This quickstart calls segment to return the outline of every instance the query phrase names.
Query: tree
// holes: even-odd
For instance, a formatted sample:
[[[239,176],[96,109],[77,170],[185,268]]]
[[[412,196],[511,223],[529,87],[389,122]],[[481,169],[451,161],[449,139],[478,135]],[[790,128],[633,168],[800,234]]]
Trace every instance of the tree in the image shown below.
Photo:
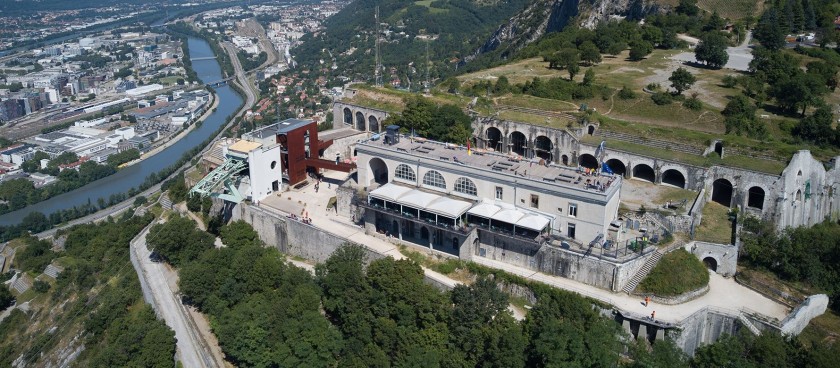
[[[209,234],[196,228],[196,224],[189,218],[178,215],[174,215],[168,219],[166,223],[162,224],[157,224],[153,226],[147,238],[148,246],[159,256],[164,260],[175,266],[180,266],[188,262],[196,259],[206,250],[214,247],[214,238]]]
[[[601,62],[602,60],[600,51],[596,45],[591,41],[586,41],[578,47],[580,54],[580,59],[588,65],[593,65]]]
[[[595,77],[595,73],[593,69],[589,68],[585,73],[583,78],[582,85],[587,86],[591,86],[594,82]]]
[[[503,75],[498,78],[494,86],[493,90],[494,94],[503,94],[509,92],[510,88],[510,84],[509,81],[506,76]]]
[[[771,50],[778,50],[785,46],[785,31],[779,24],[779,18],[778,13],[774,6],[763,13],[757,25],[753,34],[756,40],[764,47]]]
[[[5,285],[0,285],[0,310],[4,310],[11,306],[15,302],[15,298],[10,291]]]
[[[827,145],[835,142],[836,131],[831,127],[834,120],[830,106],[823,105],[815,110],[813,114],[805,118],[801,119],[793,131],[793,135],[802,138],[803,140],[810,141],[819,145]]]
[[[677,68],[668,79],[671,81],[671,86],[676,90],[678,95],[682,94],[682,92],[689,89],[696,81],[695,76],[687,70],[681,67]]]
[[[450,77],[444,84],[447,88],[447,92],[450,93],[456,94],[459,92],[461,85],[460,86],[460,81],[458,79],[454,77]]]
[[[800,71],[790,78],[785,79],[775,84],[770,86],[769,95],[774,98],[780,107],[790,112],[795,112],[800,111],[800,115],[804,117],[808,107],[813,105],[820,100],[820,96],[827,92],[827,88],[822,80],[817,75],[809,73],[804,73]]]
[[[255,230],[246,222],[239,219],[221,227],[220,232],[220,238],[225,245],[234,249],[249,246],[260,246],[261,242]]]
[[[406,98],[405,102],[406,106],[402,113],[396,119],[396,124],[401,126],[401,128],[407,131],[412,131],[421,136],[427,137],[432,121],[431,115],[434,108],[434,104],[421,96],[412,96]]]
[[[697,5],[697,0],[680,0],[675,10],[679,14],[683,14],[691,17],[695,16],[699,13],[699,9]]]
[[[579,72],[580,55],[577,49],[570,48],[566,48],[561,50],[555,55],[554,62],[554,67],[567,70],[570,76],[570,80],[573,80],[575,75]]]
[[[626,42],[622,41],[617,41],[610,44],[609,45],[606,50],[607,53],[613,56],[616,56],[625,50],[628,46]]]
[[[695,57],[697,61],[702,62],[713,68],[721,68],[728,62],[728,55],[726,51],[727,45],[727,39],[717,31],[707,33],[702,36],[700,42],[695,49]]]
[[[653,47],[650,42],[644,41],[634,41],[630,46],[629,59],[633,61],[638,61],[643,59],[653,51]]]
[[[724,19],[719,16],[716,10],[715,10],[703,28],[703,32],[715,31],[719,31],[723,29],[726,24]]]

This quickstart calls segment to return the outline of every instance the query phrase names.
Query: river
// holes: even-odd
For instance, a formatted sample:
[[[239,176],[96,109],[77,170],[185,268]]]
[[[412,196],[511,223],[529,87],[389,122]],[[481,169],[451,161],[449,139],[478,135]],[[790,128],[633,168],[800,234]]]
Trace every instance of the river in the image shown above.
[[[52,213],[88,203],[97,204],[98,198],[108,201],[111,195],[128,192],[130,188],[137,187],[143,183],[148,175],[158,172],[178,161],[184,153],[200,144],[212,135],[227,122],[226,118],[234,114],[243,102],[242,98],[230,87],[226,85],[215,89],[219,104],[216,111],[209,116],[202,124],[177,142],[164,150],[138,163],[120,170],[115,174],[94,182],[70,192],[49,199],[16,211],[0,215],[0,226],[17,225],[27,214],[38,211],[47,215]],[[202,82],[211,82],[223,79],[220,64],[214,59],[192,61],[192,66]],[[190,37],[188,43],[191,58],[213,57],[213,53],[208,43],[201,39]]]

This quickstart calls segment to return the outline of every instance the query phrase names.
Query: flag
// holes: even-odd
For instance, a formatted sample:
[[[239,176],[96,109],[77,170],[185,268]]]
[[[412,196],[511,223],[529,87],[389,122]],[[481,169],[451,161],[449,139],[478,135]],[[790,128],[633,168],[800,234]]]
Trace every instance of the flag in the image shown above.
[[[467,154],[470,155],[471,155],[471,147],[469,139],[467,141]]]
[[[605,163],[602,162],[602,172],[604,172],[610,174],[614,174],[613,170]]]

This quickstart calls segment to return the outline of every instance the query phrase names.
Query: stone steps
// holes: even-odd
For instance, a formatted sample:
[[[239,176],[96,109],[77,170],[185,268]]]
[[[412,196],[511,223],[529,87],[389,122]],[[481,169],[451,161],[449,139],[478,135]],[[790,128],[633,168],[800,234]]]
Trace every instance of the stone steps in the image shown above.
[[[600,136],[605,139],[611,139],[656,148],[673,151],[702,156],[704,150],[701,148],[690,146],[680,143],[658,140],[640,138],[640,137],[624,133],[604,131],[600,131]]]
[[[63,271],[63,268],[52,264],[48,265],[44,271],[44,275],[45,275],[54,279],[57,279],[58,275]]]
[[[17,278],[13,284],[11,285],[14,290],[21,294],[27,291],[31,288],[32,284],[31,283],[28,279],[27,277],[22,276]]]
[[[739,313],[738,318],[739,322],[755,335],[757,336],[761,334],[761,332],[743,313]]]
[[[170,211],[173,207],[173,204],[171,200],[170,200],[166,194],[161,195],[159,202],[164,209],[170,209]]]
[[[639,271],[627,283],[622,290],[630,295],[644,278],[645,278],[658,263],[660,261],[664,254],[657,250],[645,263]]]

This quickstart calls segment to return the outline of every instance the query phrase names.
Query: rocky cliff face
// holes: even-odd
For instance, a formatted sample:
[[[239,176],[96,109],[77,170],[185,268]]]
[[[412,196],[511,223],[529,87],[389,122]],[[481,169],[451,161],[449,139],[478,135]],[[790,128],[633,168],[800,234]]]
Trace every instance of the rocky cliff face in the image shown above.
[[[562,30],[569,22],[579,15],[578,22],[580,26],[592,29],[601,21],[613,17],[641,18],[646,14],[657,11],[657,7],[652,0],[535,0],[522,11],[497,29],[482,47],[475,51],[474,57],[490,52],[498,50],[502,58],[506,58],[513,53],[548,33]]]

